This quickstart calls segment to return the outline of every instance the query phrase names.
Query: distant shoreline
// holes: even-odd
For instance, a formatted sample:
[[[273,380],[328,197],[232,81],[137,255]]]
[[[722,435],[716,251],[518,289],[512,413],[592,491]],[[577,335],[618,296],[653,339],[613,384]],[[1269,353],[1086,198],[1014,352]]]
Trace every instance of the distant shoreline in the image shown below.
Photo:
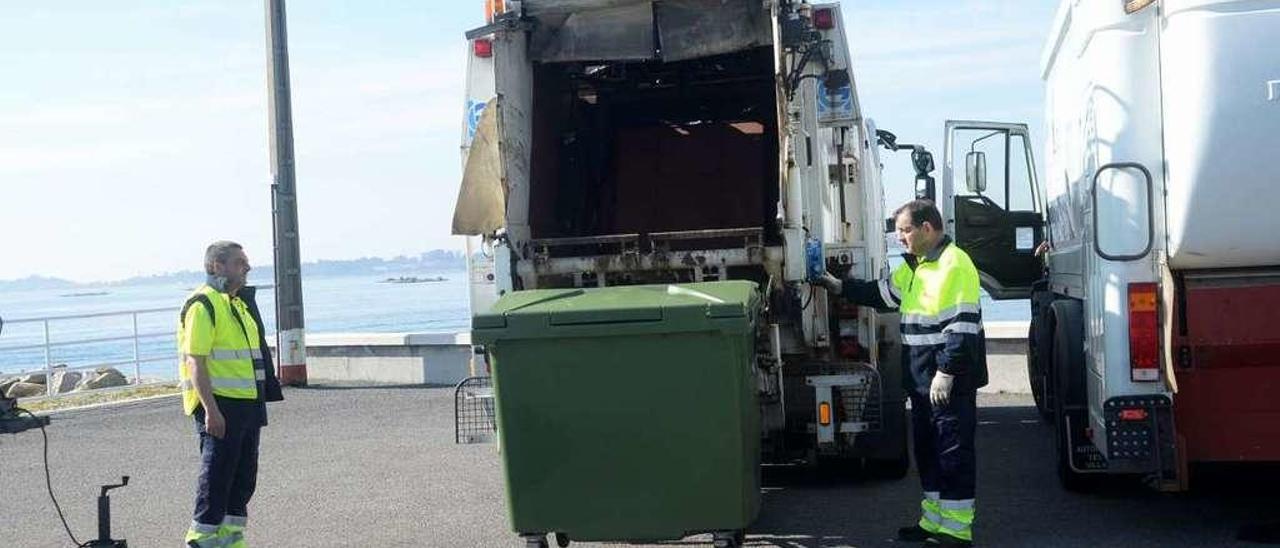
[[[96,296],[100,296],[109,295],[111,292],[103,291],[90,291],[88,292],[78,292],[59,295],[60,297],[69,298],[87,297]]]
[[[424,278],[410,276],[410,277],[401,276],[396,278],[386,278],[378,283],[397,284],[407,284],[428,283],[432,283],[448,281],[448,278],[440,276]]]
[[[304,279],[309,276],[324,277],[372,275],[385,277],[396,276],[412,272],[460,272],[466,270],[466,257],[461,251],[443,250],[432,250],[413,257],[402,256],[388,259],[380,258],[366,258],[346,260],[325,260],[306,262],[301,266]],[[0,290],[66,290],[72,292],[84,288],[103,288],[171,283],[189,286],[201,283],[205,277],[204,272],[188,270],[154,275],[137,276],[121,280],[78,282],[55,277],[35,275],[9,280],[0,280]],[[255,268],[250,280],[274,280],[273,266],[268,265]]]

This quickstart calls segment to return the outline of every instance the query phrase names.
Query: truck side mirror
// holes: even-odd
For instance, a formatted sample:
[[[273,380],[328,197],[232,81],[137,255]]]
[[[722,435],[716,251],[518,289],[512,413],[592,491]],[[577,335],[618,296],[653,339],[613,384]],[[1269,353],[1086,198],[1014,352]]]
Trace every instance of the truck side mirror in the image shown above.
[[[911,155],[914,168],[916,172],[915,187],[916,197],[936,201],[935,179],[929,174],[935,169],[933,155],[922,146],[914,146]]]
[[[917,199],[926,199],[936,202],[936,190],[935,179],[928,175],[920,175],[915,181],[915,193]]]
[[[980,151],[971,151],[966,154],[966,185],[969,192],[979,194],[986,190],[986,168],[985,153]]]
[[[935,168],[933,157],[931,153],[921,146],[915,146],[912,151],[912,162],[918,178],[928,176]]]

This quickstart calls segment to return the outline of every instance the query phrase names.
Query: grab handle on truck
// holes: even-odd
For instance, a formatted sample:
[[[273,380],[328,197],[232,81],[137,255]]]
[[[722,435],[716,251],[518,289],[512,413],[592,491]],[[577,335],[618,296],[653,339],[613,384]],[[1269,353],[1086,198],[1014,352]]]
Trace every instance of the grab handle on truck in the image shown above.
[[[1094,249],[1099,256],[1109,261],[1132,261],[1140,259],[1149,254],[1153,246],[1154,238],[1154,226],[1153,183],[1152,176],[1149,170],[1140,163],[1132,162],[1116,162],[1106,164],[1100,167],[1095,173],[1090,191],[1092,203],[1092,221],[1094,229]],[[1110,254],[1102,249],[1099,233],[1098,214],[1098,180],[1103,173],[1112,169],[1135,169],[1140,171],[1145,178],[1147,193],[1146,197],[1147,213],[1147,240],[1144,248],[1140,252],[1133,254]]]

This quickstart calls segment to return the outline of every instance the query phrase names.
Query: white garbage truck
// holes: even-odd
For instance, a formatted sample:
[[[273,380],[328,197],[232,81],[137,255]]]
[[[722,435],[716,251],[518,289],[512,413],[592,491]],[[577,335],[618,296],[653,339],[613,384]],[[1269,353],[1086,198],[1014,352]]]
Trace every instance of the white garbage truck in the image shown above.
[[[902,388],[896,315],[842,304],[806,281],[806,248],[832,273],[868,279],[887,274],[885,220],[877,145],[911,150],[920,179],[931,184],[932,158],[923,148],[898,144],[890,133],[877,130],[861,109],[840,5],[780,0],[511,0],[489,4],[490,24],[469,33],[466,115],[463,130],[464,177],[454,221],[454,233],[469,235],[474,312],[486,310],[501,294],[537,289],[746,280],[757,282],[765,306],[753,365],[759,390],[763,463],[856,466],[883,477],[903,477],[908,467],[904,392]]]
[[[1031,298],[1029,376],[1039,410],[1056,425],[1057,473],[1068,488],[1085,489],[1110,474],[1140,475],[1162,490],[1185,489],[1191,464],[1206,462],[1280,462],[1280,332],[1273,324],[1280,316],[1280,176],[1269,160],[1280,148],[1280,55],[1264,45],[1280,34],[1280,0],[1063,0],[1041,62],[1045,89],[1044,171],[1036,171],[1026,125],[965,121],[948,122],[940,200],[948,230],[979,267],[985,288],[994,298]]]

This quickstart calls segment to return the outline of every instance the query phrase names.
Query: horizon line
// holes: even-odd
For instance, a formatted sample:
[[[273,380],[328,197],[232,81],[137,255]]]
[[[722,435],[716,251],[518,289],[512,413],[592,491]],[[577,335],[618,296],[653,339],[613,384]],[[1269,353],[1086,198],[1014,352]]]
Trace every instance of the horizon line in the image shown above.
[[[0,278],[0,285],[20,283],[26,281],[40,281],[65,282],[80,285],[107,284],[116,284],[141,279],[201,273],[198,269],[191,269],[137,274],[120,278],[104,279],[78,279],[35,273],[14,278]],[[337,263],[375,260],[392,261],[399,259],[421,260],[422,255],[438,251],[456,255],[465,260],[466,254],[464,250],[448,249],[430,249],[414,255],[398,255],[390,257],[368,256],[342,259],[324,258],[303,262],[301,266],[314,265],[322,262]],[[255,270],[267,268],[274,269],[274,263],[252,267]]]

